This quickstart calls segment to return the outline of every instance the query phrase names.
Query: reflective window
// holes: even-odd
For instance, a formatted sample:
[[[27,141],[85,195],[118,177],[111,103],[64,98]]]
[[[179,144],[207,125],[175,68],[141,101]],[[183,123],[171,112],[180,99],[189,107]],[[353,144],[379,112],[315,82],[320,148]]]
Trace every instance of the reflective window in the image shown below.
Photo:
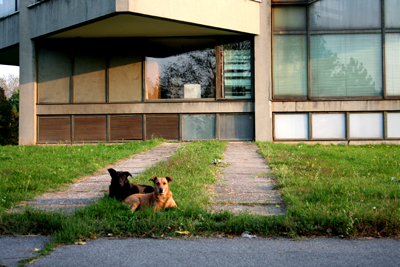
[[[354,139],[359,138],[383,138],[383,113],[350,113],[350,138]]]
[[[220,114],[220,140],[254,140],[254,115],[250,115],[240,114],[236,115],[226,114]]]
[[[387,137],[390,138],[400,138],[400,113],[387,113],[387,132],[388,130]]]
[[[0,17],[3,17],[11,14],[17,11],[18,9],[18,5],[19,1],[13,0],[0,0]]]
[[[274,133],[275,139],[309,139],[308,126],[308,114],[275,114],[274,125]]]
[[[385,0],[385,27],[390,29],[393,28],[400,28],[400,18],[399,14],[400,10],[400,4],[399,0]]]
[[[302,6],[281,6],[273,8],[273,29],[277,31],[282,30],[307,30],[306,21],[307,23],[306,16],[306,7]]]
[[[243,41],[241,42],[236,42],[222,45],[221,47],[223,60],[223,98],[252,98],[252,68],[251,61],[252,41]]]
[[[349,30],[372,29],[381,29],[381,0],[321,0],[323,1],[318,1],[310,6],[310,24],[311,30]]]
[[[276,35],[273,39],[273,66],[274,96],[307,96],[307,40],[305,35]]]
[[[180,98],[190,99],[211,98],[215,97],[216,83],[216,57],[215,40],[177,39],[158,39],[154,40],[150,40],[146,60],[146,83],[147,99],[167,99]]]
[[[183,135],[183,140],[198,140],[215,139],[215,115],[183,115],[183,123],[182,127]]]
[[[400,74],[399,76],[400,70],[400,33],[394,33],[392,34],[386,34],[386,41],[385,45],[386,53],[386,92],[388,96],[400,96]]]
[[[342,114],[312,114],[312,135],[313,139],[342,139],[346,138],[346,117],[344,113]]]
[[[315,35],[311,36],[311,66],[312,88],[312,96],[318,97],[335,96],[382,96],[382,51],[381,36],[378,34],[331,34],[329,35]]]

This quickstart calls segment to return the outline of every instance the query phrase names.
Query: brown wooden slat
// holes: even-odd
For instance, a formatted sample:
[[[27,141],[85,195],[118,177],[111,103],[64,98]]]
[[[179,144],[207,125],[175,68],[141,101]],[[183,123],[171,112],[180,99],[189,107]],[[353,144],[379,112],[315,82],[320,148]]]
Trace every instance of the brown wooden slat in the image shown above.
[[[106,116],[75,116],[74,123],[74,135],[75,141],[106,141]]]
[[[179,140],[179,115],[167,115],[163,116],[159,115],[150,115],[146,117],[146,139],[157,138],[163,138],[169,140]]]
[[[139,140],[143,139],[142,134],[142,115],[111,115],[110,118],[110,141],[121,140]]]
[[[66,116],[66,117],[38,117],[39,123],[39,127],[38,142],[42,143],[45,142],[71,142],[71,124],[70,117]]]

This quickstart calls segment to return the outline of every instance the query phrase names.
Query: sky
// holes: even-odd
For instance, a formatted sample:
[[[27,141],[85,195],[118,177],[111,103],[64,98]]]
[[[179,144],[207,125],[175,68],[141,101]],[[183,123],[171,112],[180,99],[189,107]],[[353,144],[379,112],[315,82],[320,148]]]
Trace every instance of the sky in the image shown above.
[[[16,76],[19,76],[19,66],[4,65],[0,65],[0,77],[6,76],[6,77],[10,74],[12,74]]]

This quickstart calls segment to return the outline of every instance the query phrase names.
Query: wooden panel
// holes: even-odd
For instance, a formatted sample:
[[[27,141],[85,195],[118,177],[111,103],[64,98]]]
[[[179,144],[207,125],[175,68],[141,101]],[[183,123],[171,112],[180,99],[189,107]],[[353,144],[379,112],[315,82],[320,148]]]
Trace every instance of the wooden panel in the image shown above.
[[[76,116],[74,119],[74,141],[106,141],[106,116]]]
[[[146,139],[157,138],[163,138],[169,140],[179,140],[179,115],[151,115],[146,117]]]
[[[110,117],[110,140],[114,141],[117,140],[142,140],[142,115],[114,115]]]
[[[38,120],[39,125],[38,126],[39,129],[38,140],[39,143],[52,142],[50,143],[59,142],[71,142],[71,122],[70,117],[64,116],[66,117],[39,117]]]

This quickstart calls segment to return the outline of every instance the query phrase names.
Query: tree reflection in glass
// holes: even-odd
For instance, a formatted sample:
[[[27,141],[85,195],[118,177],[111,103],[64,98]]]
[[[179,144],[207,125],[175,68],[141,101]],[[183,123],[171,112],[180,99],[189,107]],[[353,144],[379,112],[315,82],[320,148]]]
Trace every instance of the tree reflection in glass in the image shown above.
[[[207,48],[200,50],[186,52],[171,56],[161,58],[146,57],[146,86],[148,99],[193,98],[210,98],[215,97],[216,79],[216,53],[215,48]]]
[[[382,96],[382,72],[381,39],[379,34],[332,34],[330,35],[315,35],[311,36],[311,70],[312,96],[316,97],[345,96]]]

